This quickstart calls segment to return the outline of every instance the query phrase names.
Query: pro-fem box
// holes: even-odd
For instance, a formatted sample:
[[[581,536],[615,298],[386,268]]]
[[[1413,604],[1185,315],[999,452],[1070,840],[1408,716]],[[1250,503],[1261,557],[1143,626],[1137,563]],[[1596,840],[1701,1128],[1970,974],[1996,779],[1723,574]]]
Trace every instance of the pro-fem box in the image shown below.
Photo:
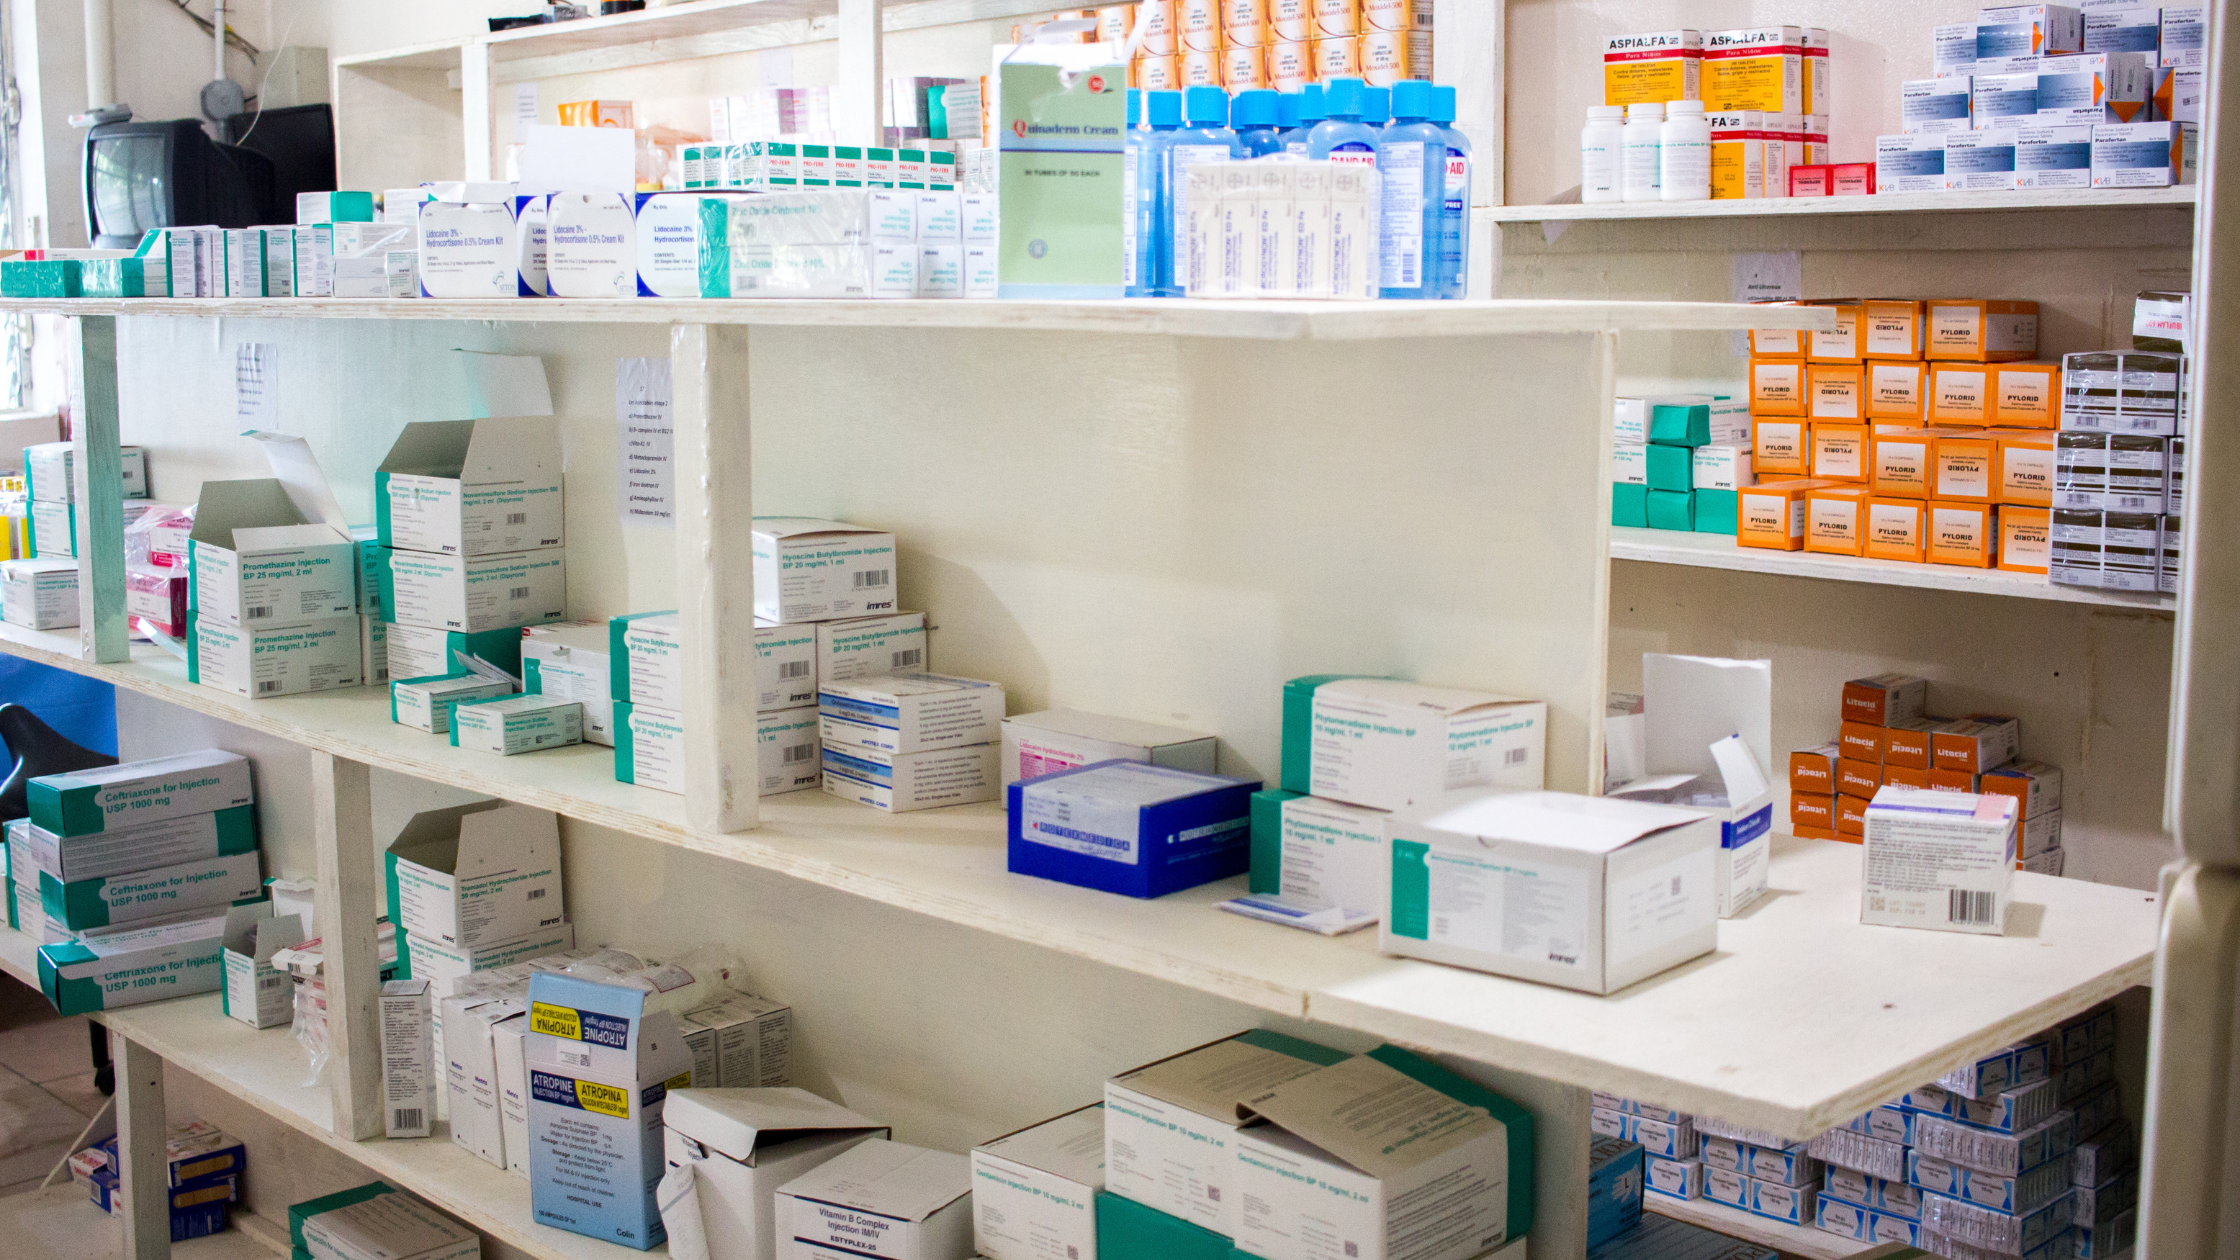
[[[38,971],[42,992],[61,1015],[75,1015],[217,990],[223,987],[222,953],[231,915],[245,922],[266,912],[254,904],[211,913],[200,912],[155,922],[82,933],[76,939],[46,944],[39,948]]]
[[[383,619],[395,623],[474,633],[560,620],[565,616],[566,586],[565,552],[560,548],[467,557],[385,548],[379,560],[378,576]]]
[[[547,271],[548,288],[555,298],[625,298],[637,295],[637,224],[631,194],[608,192],[568,192],[549,195]]]
[[[1249,866],[1250,802],[1260,783],[1117,759],[1017,781],[1008,786],[1008,871],[1148,899],[1244,872]]]
[[[1005,702],[1003,687],[993,682],[927,673],[903,673],[820,686],[818,699],[825,741],[888,753],[904,754],[999,742]]]
[[[1709,810],[1546,792],[1453,793],[1394,816],[1390,888],[1378,934],[1380,950],[1603,995],[1715,949],[1717,938],[1715,876],[1721,831]],[[1542,911],[1528,922],[1506,917],[1501,908],[1527,895]]]
[[[79,624],[78,571],[76,560],[66,557],[17,559],[0,562],[0,619],[19,627],[41,631],[74,627]]]
[[[1922,928],[2001,935],[2012,884],[2019,809],[2015,797],[1918,790],[1885,785],[1865,812],[1865,849],[1861,923]]]
[[[895,542],[893,534],[817,518],[757,517],[752,530],[755,599],[754,614],[758,622],[779,624],[898,612],[895,578]]]
[[[525,694],[553,696],[576,701],[583,706],[585,741],[610,746],[615,743],[613,724],[614,704],[611,693],[611,630],[609,622],[587,620],[526,627],[520,632],[520,663]]]
[[[122,826],[89,836],[64,836],[37,826],[29,818],[9,823],[11,837],[21,834],[23,865],[10,867],[9,876],[20,883],[43,871],[67,883],[257,851],[257,834],[253,807],[240,806]]]
[[[510,756],[583,743],[583,711],[580,703],[552,697],[508,694],[497,698],[462,701],[453,708],[449,739],[453,747]]]
[[[1282,789],[1375,808],[1398,809],[1450,790],[1482,786],[1537,790],[1544,781],[1545,703],[1500,695],[1383,679],[1313,674],[1288,681],[1283,692]]]
[[[1109,760],[1135,761],[1210,775],[1215,773],[1217,741],[1213,736],[1163,725],[1063,709],[1056,709],[1004,718],[1001,724],[1001,773],[1004,784]]]
[[[89,836],[250,805],[253,799],[249,761],[237,754],[213,749],[45,776],[30,780],[26,788],[27,813],[33,826],[59,837]]]
[[[1105,1084],[1105,1186],[1112,1193],[1228,1238],[1238,1234],[1241,1217],[1237,1141],[1241,1121],[1236,1104],[1276,1086],[1351,1057],[1346,1053],[1267,1030],[1253,1030],[1189,1050],[1112,1078]]]
[[[626,615],[609,620],[610,695],[612,700],[679,713],[685,706],[681,620],[674,611]],[[757,625],[754,632],[757,711],[772,712],[817,704],[816,631],[812,626]]]
[[[547,416],[409,423],[374,473],[379,545],[459,557],[562,547],[564,542],[561,451],[555,421]]]
[[[1096,1103],[983,1143],[971,1151],[974,1240],[978,1254],[990,1260],[1098,1260],[1095,1198],[1104,1183],[1104,1104]]]
[[[554,814],[497,800],[419,812],[385,852],[384,864],[391,918],[411,936],[463,948],[510,940],[559,924],[563,920],[559,838]]]
[[[1476,1084],[1388,1045],[1239,1098],[1238,1112],[1250,1118],[1236,1136],[1237,1250],[1269,1260],[1320,1260],[1322,1230],[1355,1245],[1360,1260],[1467,1260],[1526,1232],[1532,1221],[1532,1118],[1523,1108]]]
[[[1371,916],[1382,899],[1387,812],[1279,790],[1256,792],[1251,799],[1249,891],[1313,907],[1336,907]]]
[[[889,1260],[965,1260],[974,1253],[970,1162],[966,1156],[872,1138],[853,1147],[780,1187],[773,1200],[777,1260],[831,1260],[851,1256],[874,1256]]]
[[[815,660],[811,683],[851,681],[877,675],[925,670],[930,666],[925,613],[900,612],[887,615],[818,622],[815,626]]]
[[[230,905],[263,900],[260,854],[253,852],[210,858],[142,871],[65,882],[42,870],[38,875],[41,902],[46,915],[74,931],[92,930]]]
[[[798,1088],[694,1088],[669,1095],[663,1112],[665,1161],[669,1167],[692,1166],[710,1255],[733,1260],[776,1260],[775,1199],[777,1188],[867,1141],[888,1136],[890,1130],[857,1113]]]

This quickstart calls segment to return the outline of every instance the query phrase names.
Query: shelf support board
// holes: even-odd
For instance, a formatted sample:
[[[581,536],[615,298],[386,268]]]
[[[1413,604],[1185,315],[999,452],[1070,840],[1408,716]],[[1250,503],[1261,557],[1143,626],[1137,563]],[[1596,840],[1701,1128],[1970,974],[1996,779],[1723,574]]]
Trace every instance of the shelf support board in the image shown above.
[[[127,1206],[122,1218],[124,1233],[123,1260],[168,1260],[171,1253],[168,1181],[166,1146],[168,1133],[162,1060],[153,1050],[122,1035],[112,1035],[116,1076],[117,1147],[121,1163],[120,1180]]]
[[[464,154],[464,179],[471,181],[486,181],[492,179],[494,135],[492,112],[492,82],[490,46],[486,40],[470,39],[462,45],[460,77]]]
[[[882,0],[838,0],[838,67],[831,112],[834,129],[841,137],[883,137],[882,95],[884,90]]]
[[[130,660],[125,603],[117,336],[115,316],[87,316],[74,320],[71,353],[74,360],[71,419],[74,491],[78,508],[74,540],[78,558],[79,620],[82,655],[97,663],[122,663]]]
[[[378,904],[376,877],[378,854],[373,831],[369,766],[325,752],[312,753],[317,879],[314,908],[325,944],[324,971],[328,1002],[328,1074],[335,1134],[351,1141],[383,1135],[378,1017],[379,973],[376,919]]]
[[[696,701],[683,714],[687,819],[695,830],[723,833],[752,829],[758,822],[757,690],[755,684],[753,527],[750,391],[750,333],[746,327],[680,323],[672,328],[672,396],[674,400],[678,590],[685,695]]]

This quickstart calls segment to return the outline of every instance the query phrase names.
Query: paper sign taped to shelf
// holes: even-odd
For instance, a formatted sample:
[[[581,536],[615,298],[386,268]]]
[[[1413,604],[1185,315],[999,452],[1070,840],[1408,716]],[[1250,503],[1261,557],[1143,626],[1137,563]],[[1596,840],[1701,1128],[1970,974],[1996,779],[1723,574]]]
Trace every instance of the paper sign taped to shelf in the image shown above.
[[[243,343],[236,346],[236,420],[251,428],[277,428],[280,423],[278,403],[277,345],[270,343]]]
[[[456,351],[464,375],[466,414],[457,419],[550,416],[554,414],[548,380],[541,357],[530,355],[506,355],[460,349]]]
[[[539,84],[532,81],[519,83],[514,86],[514,117],[518,134],[526,134],[526,129],[537,124],[539,111]]]
[[[1741,303],[1790,302],[1801,300],[1801,254],[1795,251],[1739,253],[1733,259],[1734,301]],[[1734,335],[1737,355],[1747,354],[1747,332],[1738,332]]]
[[[518,192],[528,195],[562,192],[631,194],[636,188],[635,132],[623,128],[550,126],[532,123],[518,128],[525,145],[520,162]]]
[[[619,470],[623,491],[620,514],[623,525],[674,523],[674,435],[671,361],[666,358],[619,358],[616,370],[616,393]]]

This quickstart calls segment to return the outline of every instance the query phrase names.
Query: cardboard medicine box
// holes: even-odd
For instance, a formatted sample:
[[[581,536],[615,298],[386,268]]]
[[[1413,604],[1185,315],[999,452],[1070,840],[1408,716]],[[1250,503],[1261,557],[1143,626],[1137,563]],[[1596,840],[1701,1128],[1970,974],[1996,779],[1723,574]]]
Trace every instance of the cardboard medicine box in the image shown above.
[[[212,914],[200,913],[156,922],[82,933],[75,939],[49,943],[39,948],[38,970],[42,992],[61,1015],[75,1015],[218,990],[223,988],[222,949],[231,916],[254,917],[262,912],[256,906],[240,906]]]
[[[141,871],[66,882],[43,870],[38,876],[42,906],[48,916],[74,931],[90,930],[263,899],[260,854],[254,851]]]
[[[257,834],[254,810],[249,804],[218,810],[130,824],[89,836],[63,836],[40,827],[27,818],[9,822],[10,837],[22,836],[21,856],[8,873],[18,883],[45,871],[68,883],[257,851]]]
[[[481,1238],[461,1224],[409,1195],[394,1192],[381,1194],[305,1217],[300,1227],[305,1255],[353,1260],[480,1260]]]
[[[556,422],[549,418],[488,418],[408,424],[375,472],[378,539],[382,546],[452,555],[479,555],[560,547],[564,544],[560,451]]]
[[[1382,679],[1310,674],[1287,682],[1283,693],[1282,788],[1371,808],[1396,809],[1453,789],[1482,786],[1537,790],[1544,782],[1545,702]]]
[[[776,1260],[775,1200],[778,1188],[870,1139],[888,1137],[890,1130],[861,1115],[798,1088],[694,1088],[669,1095],[663,1112],[665,1161],[669,1167],[692,1166],[710,1253],[736,1260]]]
[[[508,628],[472,634],[438,628],[381,622],[385,657],[393,677],[404,679],[455,677],[471,672],[458,658],[459,653],[482,660],[510,674],[522,673],[521,656],[525,630]],[[378,608],[378,593],[373,602]]]
[[[1104,1183],[1104,1104],[1096,1103],[980,1144],[971,1153],[974,1240],[978,1254],[990,1260],[1098,1260],[1095,1200]]]
[[[1135,761],[1208,775],[1215,773],[1217,740],[1211,735],[1146,722],[1062,709],[1004,718],[1001,725],[1001,771],[1004,784],[1109,760]]]
[[[555,815],[525,806],[494,801],[418,812],[384,854],[391,913],[398,926],[411,935],[459,948],[514,939],[560,923],[563,917],[559,843]]]
[[[393,623],[475,633],[561,620],[565,616],[566,576],[564,549],[556,548],[523,552],[452,556],[392,548],[384,550],[377,562],[382,618]]]
[[[694,1009],[679,1018],[680,1030],[692,1055],[695,1087],[771,1088],[789,1085],[792,1056],[793,1014],[788,1006],[745,993],[730,992],[716,1002]]]
[[[432,734],[448,736],[455,708],[459,703],[508,697],[513,694],[510,683],[472,675],[394,678],[390,684],[392,722]]]
[[[25,792],[31,824],[60,837],[87,836],[253,804],[250,763],[238,754],[214,749],[40,777],[30,781]]]
[[[930,667],[925,613],[900,612],[888,615],[819,622],[815,627],[815,667],[811,676],[812,685],[856,680],[883,674],[921,671]]]
[[[1138,897],[1155,897],[1244,872],[1249,867],[1250,800],[1261,784],[1131,761],[1115,760],[1013,782],[1008,789],[1008,871]]]
[[[585,741],[614,746],[610,623],[601,621],[578,621],[526,627],[521,631],[520,662],[526,694],[551,696],[575,701],[583,705]]]
[[[258,623],[291,623],[356,614],[356,547],[341,526],[306,516],[283,479],[204,482],[200,494],[191,537],[194,611],[200,619],[237,627]]]
[[[966,1156],[871,1138],[781,1186],[773,1201],[778,1260],[817,1260],[834,1255],[875,1256],[890,1260],[967,1260],[973,1252],[970,1160]]]
[[[66,558],[25,558],[0,562],[0,618],[9,624],[32,630],[55,630],[79,625],[79,594],[78,567],[74,559]]]
[[[1278,896],[1304,906],[1339,907],[1361,914],[1373,914],[1382,897],[1383,866],[1388,812],[1280,790],[1255,792],[1251,798],[1249,892],[1258,895]]]
[[[221,991],[221,1012],[258,1030],[292,1023],[293,1009],[293,986],[288,973],[272,964],[271,956],[279,950],[299,945],[304,941],[304,930],[298,915],[271,915],[269,902],[262,905],[265,913],[251,917],[230,917],[222,946],[223,987]]]
[[[754,555],[755,616],[758,621],[779,624],[898,612],[895,578],[895,543],[893,534],[817,518],[757,517],[751,536]]]
[[[254,699],[361,686],[364,658],[361,628],[358,617],[346,615],[298,622],[279,623],[261,622],[248,629],[211,618],[195,617],[188,640],[188,681]]]
[[[1884,786],[1865,812],[1865,865],[1861,922],[1873,925],[1901,926],[2002,935],[2014,870],[2018,801],[2012,796],[1926,791]]]
[[[895,755],[998,742],[1005,703],[1004,690],[996,683],[929,673],[909,673],[820,686],[818,700],[826,741]]]
[[[1770,779],[1770,665],[1766,662],[1649,653],[1643,655],[1644,777],[1609,794],[1620,798],[1688,804],[1710,810],[1718,822],[1720,844],[1713,869],[1718,917],[1733,917],[1754,902],[1766,886],[1774,794]]]
[[[453,747],[499,755],[510,756],[583,743],[583,711],[580,703],[551,697],[507,694],[499,697],[458,702],[453,708],[449,738]]]

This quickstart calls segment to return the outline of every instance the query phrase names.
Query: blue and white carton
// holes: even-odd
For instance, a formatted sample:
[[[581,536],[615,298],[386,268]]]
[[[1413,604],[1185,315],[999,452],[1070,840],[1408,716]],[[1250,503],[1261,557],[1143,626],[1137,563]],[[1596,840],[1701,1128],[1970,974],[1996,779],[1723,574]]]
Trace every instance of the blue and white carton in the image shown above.
[[[1260,783],[1125,760],[1112,760],[1013,783],[1007,791],[1009,871],[1136,897],[1155,897],[1244,872],[1249,865],[1250,800]]]
[[[1649,653],[1643,655],[1643,747],[1645,776],[1608,793],[1617,798],[1685,805],[1710,811],[1718,824],[1720,842],[1714,865],[1714,893],[1718,918],[1730,918],[1742,912],[1765,892],[1775,796],[1766,767],[1771,766],[1771,663],[1763,660],[1737,660]]]

